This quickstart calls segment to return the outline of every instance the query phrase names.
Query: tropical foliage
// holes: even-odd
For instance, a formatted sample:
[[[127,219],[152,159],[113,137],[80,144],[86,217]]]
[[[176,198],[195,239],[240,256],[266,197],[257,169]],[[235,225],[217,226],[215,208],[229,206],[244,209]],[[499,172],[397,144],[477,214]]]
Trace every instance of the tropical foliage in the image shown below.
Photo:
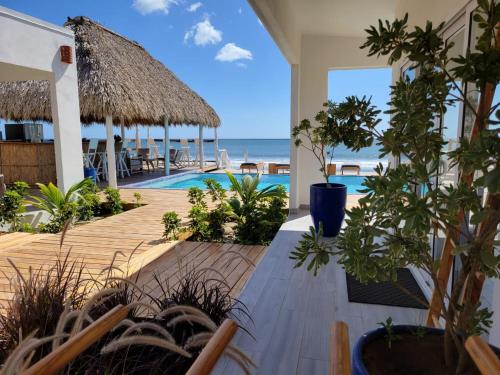
[[[163,225],[164,223],[164,230],[163,237],[167,240],[177,240],[179,233],[181,229],[181,220],[176,212],[171,211],[164,213],[162,220]]]
[[[373,281],[396,280],[398,268],[413,265],[426,273],[432,281],[439,308],[434,312],[446,322],[445,347],[446,364],[450,373],[461,373],[467,365],[468,358],[463,344],[467,337],[487,331],[491,323],[492,313],[478,303],[483,277],[500,277],[500,257],[494,253],[494,246],[500,244],[495,239],[500,221],[500,117],[499,104],[491,101],[500,77],[500,59],[499,40],[500,4],[494,1],[481,0],[474,18],[481,32],[474,50],[469,50],[465,55],[449,59],[448,54],[453,45],[442,40],[443,24],[436,27],[429,23],[423,28],[408,29],[408,17],[370,27],[364,48],[368,49],[369,55],[388,56],[391,65],[406,57],[417,74],[413,80],[403,76],[391,87],[390,113],[391,117],[388,130],[381,132],[376,129],[378,111],[365,99],[354,100],[350,98],[343,104],[354,120],[372,136],[380,146],[380,156],[392,155],[403,157],[406,161],[390,169],[376,167],[376,175],[366,179],[364,192],[366,196],[359,201],[359,206],[348,211],[347,225],[338,238],[340,262],[346,270],[362,282]],[[448,143],[439,127],[439,123],[450,106],[457,106],[462,103],[473,122],[456,149],[447,152]],[[429,237],[436,229],[447,236],[445,245],[461,265],[451,291],[439,279],[438,272],[441,262],[432,257]],[[447,160],[446,172],[452,168],[458,169],[458,181],[435,184],[443,169],[441,160]],[[315,263],[324,264],[324,251],[312,256],[321,258]],[[472,100],[476,95],[468,95],[473,89],[477,95],[477,101]]]
[[[23,197],[28,193],[29,185],[24,182],[15,182],[10,188],[5,191],[4,195],[0,197],[0,224],[5,224],[10,225],[9,231],[18,231],[23,228],[22,219],[22,215],[25,211],[25,207],[23,203]]]
[[[104,213],[114,215],[118,214],[123,212],[123,207],[119,190],[114,188],[109,187],[104,190],[105,200],[103,207]]]
[[[38,228],[41,232],[57,233],[61,231],[67,223],[71,223],[78,216],[79,202],[85,201],[82,194],[82,191],[89,188],[93,182],[89,179],[84,179],[70,187],[66,193],[64,193],[51,183],[47,185],[39,183],[37,185],[39,189],[40,196],[34,195],[30,195],[27,203],[41,210],[46,212],[50,215],[49,222],[41,224]]]
[[[355,97],[348,97],[346,102],[338,103],[330,101],[323,104],[326,109],[319,111],[315,117],[316,124],[314,126],[309,119],[302,120],[299,125],[295,126],[292,130],[292,136],[297,147],[303,147],[313,153],[320,166],[319,170],[322,174],[327,184],[328,182],[328,164],[331,164],[334,156],[334,149],[341,144],[345,144],[346,146],[354,151],[359,151],[361,148],[371,146],[374,138],[370,131],[366,128],[373,128],[381,121],[375,117],[381,112],[370,106],[370,101],[365,98],[359,99]],[[351,112],[354,105],[357,109],[355,113]]]

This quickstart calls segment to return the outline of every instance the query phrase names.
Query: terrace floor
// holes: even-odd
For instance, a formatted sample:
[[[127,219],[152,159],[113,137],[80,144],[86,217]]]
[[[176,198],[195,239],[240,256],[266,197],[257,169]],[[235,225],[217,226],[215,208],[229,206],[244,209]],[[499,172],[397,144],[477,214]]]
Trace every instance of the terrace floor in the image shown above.
[[[226,263],[234,251],[243,253],[256,264],[264,252],[264,247],[246,247],[238,245],[205,244],[189,242],[166,242],[162,239],[163,227],[161,219],[165,211],[175,211],[186,221],[189,205],[186,191],[142,189],[125,189],[121,191],[122,200],[130,202],[134,201],[133,192],[141,192],[144,206],[113,216],[75,227],[66,233],[63,246],[59,247],[61,238],[60,234],[37,234],[15,233],[2,236],[0,243],[0,306],[4,306],[13,296],[11,281],[16,279],[16,272],[7,260],[10,259],[25,277],[31,270],[36,270],[54,265],[58,257],[64,257],[69,253],[69,260],[80,260],[86,263],[88,272],[94,277],[98,277],[104,267],[108,267],[116,255],[114,265],[121,268],[127,275],[141,269],[141,283],[146,284],[151,283],[153,271],[161,272],[162,279],[171,278],[170,283],[178,276],[179,269],[176,265],[182,263],[198,267],[212,266],[212,262],[220,256],[224,256],[226,261],[222,261],[214,266],[232,282],[233,294],[239,292],[254,269],[252,265],[239,259]]]
[[[334,259],[315,277],[303,267],[295,269],[288,255],[312,222],[309,214],[303,213],[289,219],[282,227],[254,272],[239,298],[249,309],[253,322],[247,322],[244,326],[256,339],[252,338],[242,330],[238,330],[232,343],[250,355],[258,367],[253,373],[257,374],[288,375],[323,375],[328,373],[330,346],[330,326],[334,321],[343,320],[349,325],[350,341],[352,347],[355,343],[357,338],[366,332],[377,327],[377,323],[384,321],[391,315],[395,323],[422,324],[426,311],[417,309],[353,303],[348,302],[345,272]],[[235,363],[221,357],[213,374],[237,375],[243,373]]]

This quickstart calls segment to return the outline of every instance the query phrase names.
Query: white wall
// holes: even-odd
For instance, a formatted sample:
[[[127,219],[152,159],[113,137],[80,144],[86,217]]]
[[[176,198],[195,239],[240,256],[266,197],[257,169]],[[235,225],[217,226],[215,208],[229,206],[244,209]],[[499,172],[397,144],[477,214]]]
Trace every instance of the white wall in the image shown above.
[[[334,69],[353,69],[376,68],[385,66],[384,60],[366,56],[366,50],[360,50],[359,46],[364,43],[364,38],[358,37],[346,37],[307,35],[302,37],[299,70],[299,85],[292,85],[292,90],[298,90],[296,102],[292,102],[292,114],[294,105],[298,105],[297,120],[307,118],[313,121],[315,114],[322,109],[322,105],[328,98],[328,71]],[[309,205],[309,187],[311,183],[323,182],[323,178],[317,161],[311,152],[302,148],[292,147],[291,164],[292,162],[291,175],[290,208],[296,208]],[[297,125],[298,121],[294,124],[292,116],[292,126]]]
[[[51,102],[55,142],[57,181],[59,187],[63,190],[67,190],[70,185],[83,179],[83,169],[77,72],[74,39],[72,31],[13,11],[0,6],[0,81],[33,80],[49,80],[51,88]],[[73,64],[62,63],[59,50],[62,45],[72,46],[73,56]]]

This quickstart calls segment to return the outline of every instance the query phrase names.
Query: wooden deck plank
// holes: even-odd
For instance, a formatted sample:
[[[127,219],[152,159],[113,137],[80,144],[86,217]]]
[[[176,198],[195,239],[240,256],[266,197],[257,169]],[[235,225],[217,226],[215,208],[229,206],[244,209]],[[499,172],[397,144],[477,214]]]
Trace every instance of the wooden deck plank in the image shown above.
[[[11,259],[24,276],[31,270],[45,269],[55,264],[56,260],[67,256],[70,262],[77,261],[85,262],[86,272],[95,278],[115,258],[115,266],[126,269],[128,263],[133,264],[127,269],[133,273],[140,269],[138,276],[141,283],[148,288],[158,291],[159,287],[155,285],[154,274],[174,285],[178,283],[180,275],[179,264],[196,268],[211,267],[220,255],[230,250],[237,250],[250,257],[254,262],[258,262],[265,252],[265,247],[257,247],[215,243],[183,242],[171,249],[162,238],[164,228],[161,219],[166,211],[176,211],[184,222],[188,222],[187,215],[190,208],[186,191],[146,189],[124,189],[120,191],[123,201],[135,201],[133,194],[138,191],[142,196],[142,206],[118,215],[108,217],[74,227],[66,233],[63,246],[60,247],[60,234],[39,234],[15,233],[2,236],[0,240],[0,308],[8,303],[13,296],[11,283],[17,276],[7,259]],[[223,272],[230,283],[232,295],[238,295],[253,271],[253,267],[238,259],[230,267],[224,268],[221,261],[214,267]],[[119,251],[122,255],[114,257]]]

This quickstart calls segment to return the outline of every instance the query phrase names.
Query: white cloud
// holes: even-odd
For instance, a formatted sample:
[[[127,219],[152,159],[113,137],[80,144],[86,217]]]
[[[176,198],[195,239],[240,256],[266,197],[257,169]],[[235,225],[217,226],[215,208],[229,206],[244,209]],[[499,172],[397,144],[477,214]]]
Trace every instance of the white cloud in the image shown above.
[[[238,12],[241,16],[242,12],[243,12],[241,6],[238,10]]]
[[[218,52],[215,59],[222,62],[231,62],[239,60],[252,60],[253,56],[251,51],[242,48],[233,43],[228,43],[222,47]]]
[[[178,4],[178,0],[133,0],[133,6],[140,14],[144,15],[156,12],[162,12],[168,14],[170,6],[173,5]]]
[[[246,68],[247,66],[247,64],[243,63],[239,63],[241,62],[235,64],[237,65],[237,66],[241,68]]]
[[[196,2],[192,4],[186,9],[189,12],[196,12],[201,6],[202,8],[203,3],[201,2]]]
[[[205,46],[211,44],[215,44],[219,43],[222,39],[222,31],[218,30],[213,26],[207,17],[205,20],[198,23],[193,26],[189,31],[185,33],[184,38],[184,42],[188,42],[192,38],[196,46]]]

